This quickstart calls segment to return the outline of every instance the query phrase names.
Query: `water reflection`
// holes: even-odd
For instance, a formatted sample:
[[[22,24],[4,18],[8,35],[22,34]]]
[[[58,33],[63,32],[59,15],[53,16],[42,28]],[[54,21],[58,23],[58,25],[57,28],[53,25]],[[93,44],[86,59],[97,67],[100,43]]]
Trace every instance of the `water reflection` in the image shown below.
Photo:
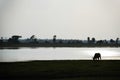
[[[97,49],[92,50],[88,50],[84,52],[88,54],[88,55],[92,55],[93,53],[100,52],[102,56],[119,56],[120,54],[119,50],[118,50],[114,48],[115,49],[99,49],[95,50]]]
[[[92,60],[92,58],[94,55],[94,54],[98,52],[101,53],[102,59],[112,59],[116,60],[116,59],[120,60],[120,48],[22,48],[18,49],[0,49],[0,62],[6,62],[19,61],[34,60],[77,60],[75,59],[84,60],[82,59]]]

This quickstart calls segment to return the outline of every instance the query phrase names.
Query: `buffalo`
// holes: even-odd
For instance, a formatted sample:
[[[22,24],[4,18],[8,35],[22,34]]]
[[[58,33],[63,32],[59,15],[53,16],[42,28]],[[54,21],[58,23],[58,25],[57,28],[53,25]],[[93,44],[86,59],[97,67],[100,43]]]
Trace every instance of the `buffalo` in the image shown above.
[[[93,60],[101,60],[101,54],[99,53],[95,53],[94,58],[93,56]]]

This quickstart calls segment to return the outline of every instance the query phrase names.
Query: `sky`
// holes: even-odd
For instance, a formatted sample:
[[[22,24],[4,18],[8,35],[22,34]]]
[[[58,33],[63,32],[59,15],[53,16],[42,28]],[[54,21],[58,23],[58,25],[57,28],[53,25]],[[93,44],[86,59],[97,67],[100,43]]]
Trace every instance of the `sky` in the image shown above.
[[[11,37],[13,35],[20,35],[24,38],[28,38],[34,35],[38,38],[44,39],[49,38],[53,38],[53,35],[57,35],[57,38],[64,39],[87,39],[87,37],[94,37],[97,39],[115,39],[120,36],[120,0],[0,0],[0,37],[7,38]]]

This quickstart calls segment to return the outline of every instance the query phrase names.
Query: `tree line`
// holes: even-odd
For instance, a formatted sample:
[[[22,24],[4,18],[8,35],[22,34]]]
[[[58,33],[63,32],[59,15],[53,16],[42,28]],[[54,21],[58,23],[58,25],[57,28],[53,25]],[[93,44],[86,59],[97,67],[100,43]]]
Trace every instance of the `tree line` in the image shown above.
[[[63,44],[67,44],[71,46],[73,45],[76,46],[89,46],[87,47],[92,46],[114,46],[119,47],[120,45],[119,37],[118,39],[117,37],[114,41],[114,39],[106,40],[97,40],[93,37],[94,38],[87,37],[87,39],[85,40],[71,39],[57,39],[57,36],[55,35],[53,35],[53,39],[49,39],[45,40],[47,39],[40,40],[35,37],[35,35],[33,35],[29,38],[25,40],[24,38],[24,42],[23,42],[19,39],[23,37],[18,35],[14,35],[12,36],[8,39],[5,41],[5,39],[1,38],[0,40],[0,44],[4,45],[4,44],[8,45],[6,44],[24,44],[22,43],[26,44],[24,43],[31,44],[47,44],[45,45],[50,44],[55,44],[53,45],[58,44],[56,45],[60,44],[59,45]]]

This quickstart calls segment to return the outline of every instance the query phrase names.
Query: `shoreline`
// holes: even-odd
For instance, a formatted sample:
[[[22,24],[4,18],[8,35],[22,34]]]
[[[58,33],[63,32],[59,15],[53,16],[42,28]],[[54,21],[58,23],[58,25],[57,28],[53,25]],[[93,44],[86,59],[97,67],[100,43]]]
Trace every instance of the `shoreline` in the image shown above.
[[[68,43],[70,44],[66,43],[0,43],[0,48],[7,47],[120,47],[120,44],[113,43],[111,44],[101,44],[87,43],[81,43],[83,44],[79,43]]]
[[[117,46],[112,47],[108,46],[93,46],[95,47],[91,46],[0,46],[0,49],[13,49],[26,48],[120,48],[120,47],[115,47]]]

